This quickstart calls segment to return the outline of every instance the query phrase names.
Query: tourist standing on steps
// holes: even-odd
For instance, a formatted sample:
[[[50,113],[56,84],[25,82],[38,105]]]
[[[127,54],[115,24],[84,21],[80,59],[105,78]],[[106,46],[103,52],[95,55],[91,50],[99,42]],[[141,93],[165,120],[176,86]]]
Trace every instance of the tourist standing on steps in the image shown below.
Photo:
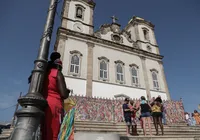
[[[48,102],[48,106],[45,110],[45,118],[42,125],[42,140],[57,140],[63,115],[63,105],[64,99],[68,98],[70,91],[70,90],[66,88],[66,85],[64,77],[61,71],[62,71],[62,63],[60,59],[60,54],[56,52],[55,52],[51,54],[51,61],[49,61],[47,69],[47,75],[44,86],[44,97],[47,101]]]
[[[194,117],[194,113],[191,113],[191,117],[189,117],[189,126],[195,126],[196,125],[196,121]]]
[[[127,126],[126,129],[127,136],[131,135],[130,134],[130,127],[132,123],[131,120],[131,111],[128,104],[129,104],[129,100],[127,97],[124,101],[123,107],[121,108],[123,108],[124,118]]]
[[[146,135],[146,123],[148,123],[149,131],[150,132],[150,136],[152,136],[151,120],[151,112],[150,114],[151,108],[149,104],[146,100],[144,96],[143,97],[142,95],[141,100],[138,104],[137,107],[138,105],[138,111],[140,107],[141,111],[142,126],[143,125],[142,127],[144,132],[145,137]]]
[[[195,109],[193,114],[196,121],[196,124],[200,124],[200,115],[197,110],[196,111]]]
[[[133,101],[130,101],[130,103],[129,107],[131,110],[131,115],[132,129],[132,135],[136,136],[140,135],[137,133],[137,126],[136,113],[138,111],[137,107],[136,109]]]
[[[185,114],[185,119],[188,126],[189,126],[190,122],[190,117],[188,112],[183,113]]]
[[[162,132],[162,136],[164,134],[162,120],[162,105],[160,101],[161,100],[155,100],[152,104],[152,108],[151,106],[153,120],[156,131],[156,135],[159,135],[158,129],[158,125],[159,123]]]

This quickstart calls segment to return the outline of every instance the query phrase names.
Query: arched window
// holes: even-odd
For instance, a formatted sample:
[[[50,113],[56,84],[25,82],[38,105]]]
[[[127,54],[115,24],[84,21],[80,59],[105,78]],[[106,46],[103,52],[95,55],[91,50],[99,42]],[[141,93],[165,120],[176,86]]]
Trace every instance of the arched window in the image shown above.
[[[149,33],[148,29],[144,28],[143,29],[144,39],[148,41],[149,41]]]
[[[74,51],[70,51],[71,57],[70,55],[70,60],[69,73],[70,75],[77,76],[80,74],[80,67],[82,54],[78,51],[76,50],[72,50]]]
[[[124,84],[125,82],[124,74],[125,76],[124,71],[124,67],[125,63],[124,63],[120,60],[119,60],[115,61],[116,66],[115,64],[116,68],[116,82],[121,83],[119,84]]]
[[[138,72],[138,68],[134,66],[131,68],[132,81],[133,85],[138,86],[139,84]]]
[[[116,70],[117,72],[117,81],[122,82],[124,82],[124,79],[123,68],[122,64],[117,64]]]
[[[76,7],[75,18],[79,19],[84,20],[85,7],[79,4],[76,4]]]
[[[106,64],[105,60],[104,60],[100,62],[100,78],[103,79],[107,79],[108,77],[108,71],[107,62]]]
[[[99,62],[99,79],[105,81],[107,81],[109,76],[108,77],[109,70],[108,72],[109,68],[109,59],[103,56],[99,57],[98,56]]]
[[[77,7],[76,12],[76,17],[78,18],[82,18],[83,14],[82,16],[83,12],[83,9],[81,7]]]
[[[153,85],[154,89],[159,90],[159,86],[158,77],[158,73],[156,71],[152,71],[152,73]]]
[[[79,59],[78,55],[73,55],[71,58],[70,72],[71,73],[78,74],[79,72],[80,63],[80,59]]]

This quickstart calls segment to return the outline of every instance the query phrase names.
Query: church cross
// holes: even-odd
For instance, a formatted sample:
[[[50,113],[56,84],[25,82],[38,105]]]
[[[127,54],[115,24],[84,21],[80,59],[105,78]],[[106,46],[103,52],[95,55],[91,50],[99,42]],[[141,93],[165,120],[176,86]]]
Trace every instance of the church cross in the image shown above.
[[[117,17],[113,16],[110,18],[112,18],[112,22],[115,23],[116,23],[116,20],[118,20]]]

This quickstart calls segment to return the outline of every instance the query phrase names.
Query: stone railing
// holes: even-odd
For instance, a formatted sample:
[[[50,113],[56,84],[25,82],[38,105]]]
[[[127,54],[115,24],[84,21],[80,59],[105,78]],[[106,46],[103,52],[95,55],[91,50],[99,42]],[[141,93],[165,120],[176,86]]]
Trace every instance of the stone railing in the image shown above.
[[[75,120],[97,121],[108,122],[123,122],[123,116],[122,105],[124,101],[122,100],[112,99],[108,99],[91,97],[75,96],[71,96],[71,97],[76,103],[76,115]],[[164,106],[166,109],[166,119],[168,124],[171,123],[178,123],[185,122],[184,114],[184,110],[182,101],[164,101]],[[138,110],[137,117],[139,117],[139,112]]]

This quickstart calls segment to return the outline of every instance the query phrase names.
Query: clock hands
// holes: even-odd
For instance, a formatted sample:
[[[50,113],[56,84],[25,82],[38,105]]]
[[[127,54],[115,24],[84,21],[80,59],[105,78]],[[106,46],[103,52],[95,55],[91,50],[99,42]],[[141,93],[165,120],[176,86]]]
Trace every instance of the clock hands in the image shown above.
[[[80,30],[82,29],[78,26],[76,27]]]

